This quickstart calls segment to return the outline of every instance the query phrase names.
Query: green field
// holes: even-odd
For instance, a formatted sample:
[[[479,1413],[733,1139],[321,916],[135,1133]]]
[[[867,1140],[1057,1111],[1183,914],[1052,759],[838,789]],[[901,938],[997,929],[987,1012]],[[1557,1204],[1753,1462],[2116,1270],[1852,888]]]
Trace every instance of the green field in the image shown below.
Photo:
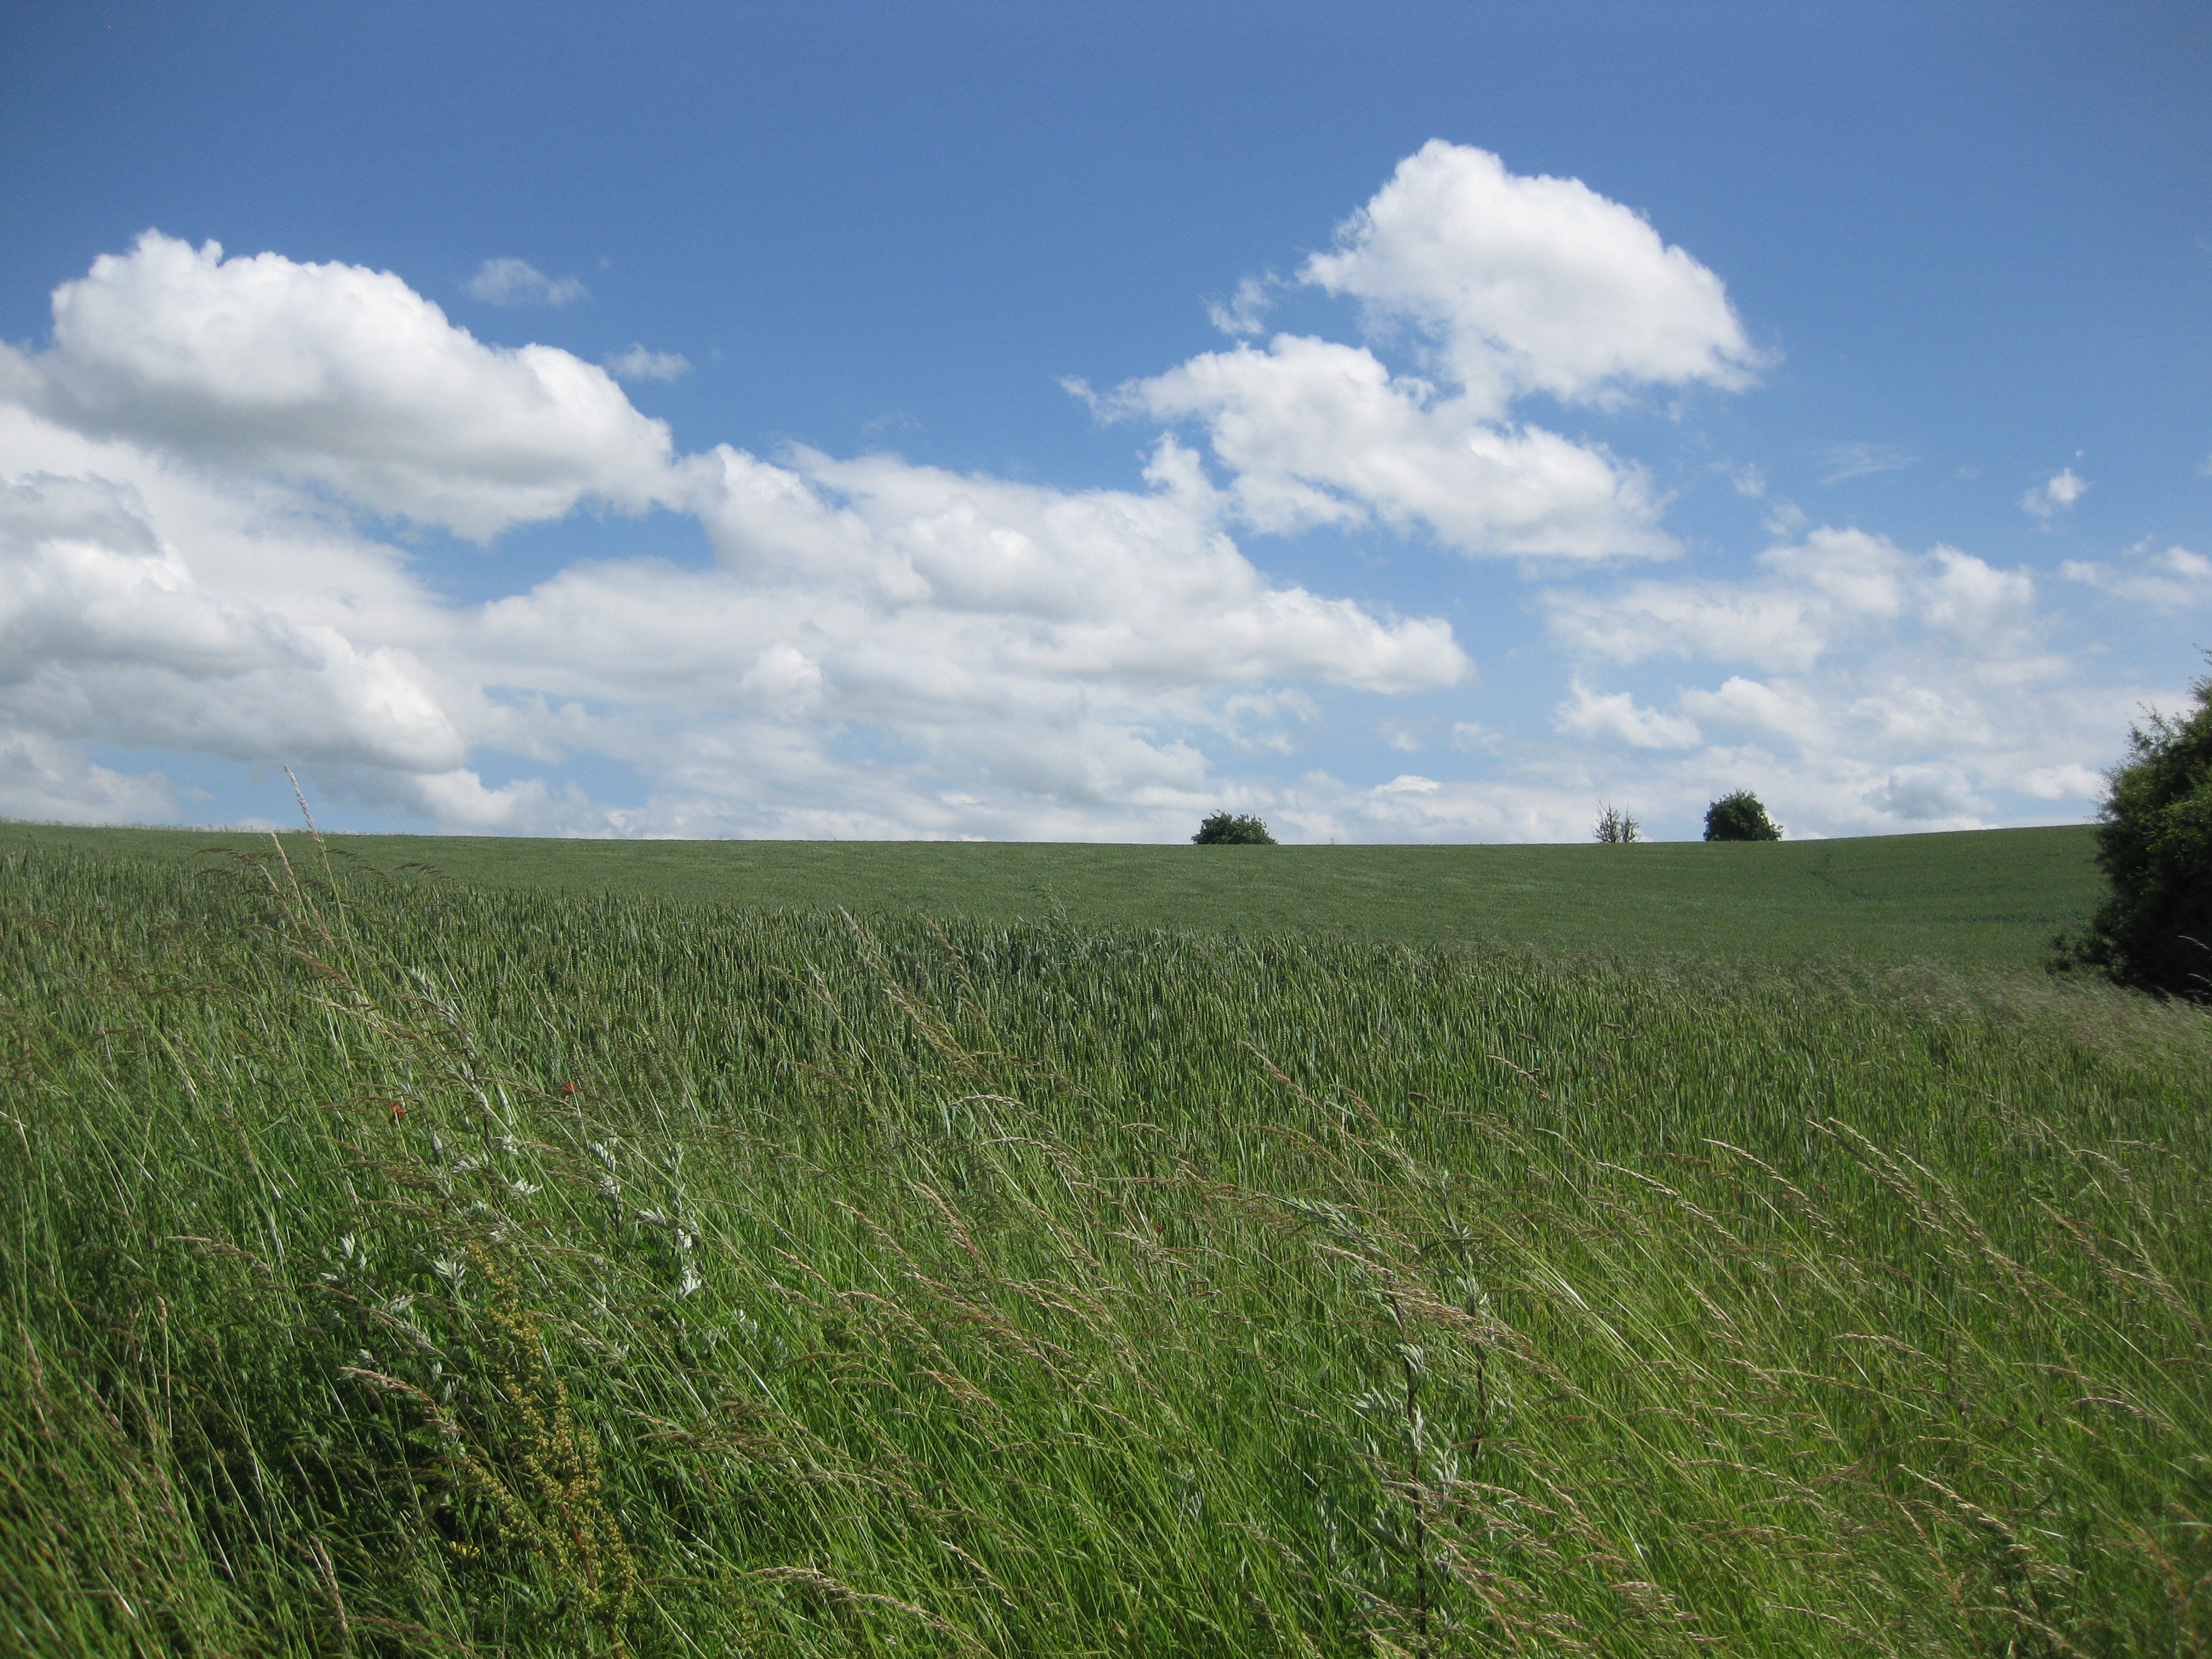
[[[635,842],[388,836],[335,836],[333,847],[385,870],[487,885],[637,895],[773,908],[810,906],[996,921],[1054,919],[1112,927],[1312,935],[1424,945],[1531,945],[1550,951],[1892,962],[1922,959],[2008,969],[2040,966],[2053,933],[2084,920],[2100,890],[2087,826],[1775,844],[1231,848],[902,842]],[[153,857],[200,859],[204,848],[265,847],[267,839],[180,830],[69,829],[3,825],[0,842]]]
[[[0,858],[0,1642],[40,1656],[1404,1655],[2169,1656],[2212,1649],[2212,1030],[2201,1011],[2018,969],[2081,890],[2079,830],[1741,849],[1285,849],[1202,861],[1185,849],[650,848],[623,883],[576,875],[629,848],[479,842],[506,881],[422,880],[198,859],[195,838],[12,830]],[[1115,902],[1168,910],[1177,932],[1101,925]],[[748,878],[744,904],[635,890]],[[1947,860],[1980,887],[1900,891]],[[1460,883],[1418,927],[1426,869]],[[843,885],[873,863],[908,884]]]

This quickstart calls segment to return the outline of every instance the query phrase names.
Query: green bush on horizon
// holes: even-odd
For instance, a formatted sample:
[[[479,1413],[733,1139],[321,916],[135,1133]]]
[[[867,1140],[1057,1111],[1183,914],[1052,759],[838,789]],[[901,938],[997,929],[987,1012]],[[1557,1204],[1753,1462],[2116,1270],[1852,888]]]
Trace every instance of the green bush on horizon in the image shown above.
[[[1779,842],[1783,836],[1783,826],[1774,823],[1757,795],[1747,790],[1736,790],[1709,804],[1703,837],[1706,842]]]
[[[2097,832],[2098,861],[2109,883],[2108,893],[2081,938],[2058,937],[2055,966],[2062,970],[2078,964],[2098,969],[2121,984],[2201,1002],[2212,1000],[2212,676],[2194,683],[2195,711],[2172,719],[2154,712],[2129,732],[2129,757],[2112,772]]]
[[[0,1127],[21,1149],[0,1172],[0,1649],[70,1655],[1044,1655],[1872,1654],[2191,1653],[2212,1640],[2212,1410],[2202,1379],[2212,1327],[2203,1015],[2097,986],[1949,980],[1928,971],[1648,970],[1534,956],[896,919],[306,878],[248,883],[36,852],[0,858]]]
[[[1270,834],[1263,819],[1255,815],[1237,815],[1222,809],[1206,816],[1191,839],[1197,845],[1277,845],[1275,838]]]

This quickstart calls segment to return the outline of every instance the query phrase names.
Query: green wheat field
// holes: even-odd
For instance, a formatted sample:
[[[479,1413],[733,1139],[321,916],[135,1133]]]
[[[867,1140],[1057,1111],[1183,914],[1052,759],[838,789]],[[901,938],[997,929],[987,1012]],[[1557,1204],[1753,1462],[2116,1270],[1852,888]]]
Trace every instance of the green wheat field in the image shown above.
[[[1,825],[0,1649],[39,1656],[2181,1655],[2212,1649],[2212,1031],[2203,1012],[2045,975],[2046,941],[2096,899],[2085,829],[1747,847],[1231,848],[538,842],[73,830]]]

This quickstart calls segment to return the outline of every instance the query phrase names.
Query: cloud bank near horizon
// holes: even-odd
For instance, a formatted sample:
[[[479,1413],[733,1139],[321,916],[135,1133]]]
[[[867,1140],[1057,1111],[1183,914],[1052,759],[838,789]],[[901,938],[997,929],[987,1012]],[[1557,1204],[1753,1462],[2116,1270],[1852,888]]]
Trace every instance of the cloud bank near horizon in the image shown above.
[[[1722,775],[1782,780],[1794,825],[1816,830],[1966,826],[2000,811],[1996,799],[2081,800],[2127,713],[2045,643],[2033,578],[1948,547],[1916,556],[1856,528],[1811,526],[1763,552],[1748,581],[1654,574],[1681,554],[1647,469],[1527,415],[1749,386],[1763,366],[1717,276],[1626,208],[1571,179],[1515,176],[1488,152],[1434,142],[1406,161],[1296,280],[1357,313],[1359,342],[1261,331],[1269,290],[1249,283],[1217,317],[1239,340],[1091,399],[1101,416],[1153,428],[1134,487],[1073,489],[808,448],[684,452],[618,382],[673,379],[690,365],[637,345],[600,367],[554,346],[483,343],[395,274],[145,235],[56,290],[44,349],[0,348],[0,814],[90,820],[192,816],[159,768],[112,763],[149,752],[302,768],[325,794],[429,828],[523,833],[1173,839],[1214,805],[1263,811],[1297,838],[1563,838],[1582,835],[1596,793],[1688,812]],[[1477,696],[1475,665],[1443,617],[1395,614],[1269,576],[1238,537],[1378,527],[1527,577],[1568,693],[1547,731],[1486,738],[1480,777],[1437,779],[1396,769],[1425,740],[1388,711]],[[447,600],[393,526],[433,528],[477,543],[582,512],[609,515],[606,556],[479,605]],[[1380,720],[1394,776],[1367,784],[1296,765],[1320,724]],[[711,556],[692,565],[623,554],[619,520],[657,511],[695,519]],[[474,279],[498,302],[562,305],[583,298],[514,260],[492,260]],[[1662,707],[1605,680],[1664,662],[1696,675]],[[2174,549],[2147,594],[2197,593],[2201,559]],[[622,801],[585,787],[594,769],[627,770],[639,787]],[[2084,565],[2077,579],[2124,595],[2130,579]]]

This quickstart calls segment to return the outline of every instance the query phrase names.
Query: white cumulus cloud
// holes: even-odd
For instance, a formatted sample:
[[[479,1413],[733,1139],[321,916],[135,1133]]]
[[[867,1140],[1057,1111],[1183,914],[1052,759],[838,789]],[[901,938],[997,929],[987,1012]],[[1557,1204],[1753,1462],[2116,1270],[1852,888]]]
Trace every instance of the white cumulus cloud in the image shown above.
[[[485,344],[392,272],[198,247],[151,232],[55,291],[51,341],[0,351],[0,813],[100,819],[189,816],[194,798],[161,770],[114,771],[116,751],[300,766],[319,796],[449,829],[595,834],[1179,839],[1206,809],[1257,811],[1292,839],[1583,839],[1596,798],[1690,823],[1721,788],[1753,785],[1797,832],[1966,826],[2001,798],[2081,800],[2141,694],[2082,686],[2046,647],[2032,579],[1948,546],[1921,553],[1772,504],[1775,540],[1741,580],[1608,576],[1603,561],[1675,556],[1662,490],[1635,460],[1539,422],[1662,388],[1744,386],[1760,365],[1717,277],[1629,209],[1571,179],[1517,177],[1488,153],[1437,143],[1414,155],[1290,279],[1248,280],[1212,312],[1233,340],[1091,401],[1101,414],[1153,427],[1141,480],[1083,489],[799,446],[680,453],[617,382],[673,380],[689,363],[637,343],[596,365],[551,346]],[[1472,556],[1540,561],[1552,661],[1515,653],[1538,730],[1523,736],[1474,692],[1474,668],[1449,623],[1268,573],[1240,537],[1378,526]],[[436,526],[481,541],[579,511],[680,514],[699,529],[694,551],[649,557],[611,528],[598,553],[471,603],[447,598]],[[2129,599],[2179,605],[2212,588],[2212,562],[2178,548],[2065,572]],[[1353,341],[1263,328],[1287,288],[1352,301],[1366,331]],[[478,272],[478,297],[550,304],[580,295],[516,260]],[[1282,760],[1349,732],[1366,744],[1365,773]]]
[[[1268,578],[1235,545],[1195,455],[1164,438],[1139,489],[1070,490],[799,447],[765,459],[726,447],[680,459],[603,370],[548,347],[485,347],[392,274],[198,248],[151,234],[57,293],[52,344],[0,358],[0,806],[60,816],[161,816],[177,795],[153,774],[134,782],[83,763],[85,744],[209,756],[259,768],[295,762],[327,793],[455,828],[643,833],[1150,835],[1222,793],[1212,752],[1276,750],[1314,711],[1305,685],[1376,696],[1450,688],[1472,668],[1444,622],[1395,616]],[[408,556],[365,533],[357,507],[485,535],[589,501],[694,514],[714,557],[702,566],[624,556],[574,564],[522,591],[477,605],[442,600]],[[642,802],[595,805],[557,772],[584,759],[629,769]]]
[[[1334,250],[1310,257],[1301,273],[1305,282],[1361,301],[1376,325],[1411,326],[1433,342],[1440,368],[1489,414],[1517,392],[1536,390],[1573,400],[1609,400],[1639,385],[1703,381],[1729,388],[1747,385],[1756,359],[1717,276],[1679,247],[1671,246],[1638,214],[1572,179],[1516,176],[1490,152],[1436,140],[1401,162],[1387,185],[1339,229]]]
[[[1577,652],[1624,663],[1668,655],[1747,663],[1770,669],[1804,671],[1832,649],[1905,617],[1979,646],[1995,647],[2025,626],[2034,589],[2026,572],[1998,570],[1970,555],[1941,546],[1925,556],[1911,556],[1886,538],[1854,529],[1816,528],[1800,543],[1771,547],[1758,557],[1765,574],[1749,582],[1648,580],[1603,592],[1553,591],[1547,600],[1553,635]]]
[[[1630,693],[1600,694],[1577,677],[1571,681],[1570,700],[1559,707],[1554,717],[1559,729],[1581,736],[1646,749],[1683,749],[1697,744],[1702,735],[1693,720],[1638,705]]]
[[[1731,390],[1747,385],[1758,361],[1717,276],[1630,210],[1572,179],[1514,175],[1490,152],[1436,141],[1406,160],[1380,191],[1339,228],[1333,250],[1306,260],[1299,282],[1358,302],[1372,340],[1361,346],[1292,333],[1195,357],[1162,374],[1130,380],[1095,405],[1108,415],[1202,426],[1233,510],[1244,523],[1271,533],[1379,521],[1471,556],[1576,560],[1670,556],[1677,544],[1656,523],[1662,504],[1643,469],[1512,416],[1514,401],[1534,392],[1597,405],[1616,404],[1637,388],[1701,382]],[[1231,304],[1211,308],[1215,325],[1238,336],[1259,334],[1267,289],[1248,281]],[[1384,342],[1411,343],[1419,373],[1395,373],[1376,351]]]
[[[123,774],[88,763],[75,746],[41,733],[0,725],[0,817],[36,822],[157,823],[175,818],[179,811],[180,797],[161,773]]]
[[[1907,765],[1893,769],[1884,782],[1880,798],[1883,805],[1906,822],[1917,824],[1934,820],[1955,822],[1986,809],[1986,803],[1977,801],[1964,775],[1954,766]]]
[[[370,794],[447,821],[474,779],[454,690],[406,643],[356,637],[277,595],[237,590],[199,568],[157,529],[139,492],[100,477],[33,474],[0,487],[0,726],[36,752],[58,743],[89,743],[208,755],[264,766],[291,760],[359,781]],[[77,779],[95,805],[114,792],[81,766]]]
[[[198,247],[149,231],[126,256],[101,255],[88,275],[54,291],[52,347],[30,358],[9,351],[9,374],[49,418],[91,434],[121,436],[160,451],[327,486],[370,508],[485,539],[516,522],[560,517],[587,497],[635,512],[664,498],[672,452],[667,426],[638,413],[605,370],[550,347],[499,348],[481,343],[392,274],[337,264],[299,264],[273,253],[227,259],[216,242]]]
[[[2105,774],[2077,763],[2033,768],[2015,781],[2012,786],[2025,796],[2041,800],[2081,801],[2100,799],[2106,793],[2106,781]]]
[[[1204,354],[1162,375],[1126,385],[1115,394],[1114,408],[1166,422],[1200,420],[1208,428],[1212,454],[1232,475],[1228,494],[1241,520],[1261,530],[1285,534],[1317,525],[1358,525],[1376,518],[1396,527],[1423,527],[1446,545],[1465,553],[1586,559],[1671,553],[1674,542],[1656,526],[1655,495],[1641,470],[1539,428],[1480,421],[1464,400],[1440,398],[1426,382],[1393,376],[1369,349],[1309,337],[1278,336],[1267,349]]]
[[[2047,648],[2032,578],[1944,545],[1917,555],[1863,531],[1821,527],[1765,551],[1748,580],[1643,580],[1597,589],[1555,591],[1547,598],[1553,638],[1585,663],[1625,669],[1660,658],[1721,666],[1718,679],[1678,689],[1670,705],[1639,703],[1629,691],[1599,688],[1589,666],[1556,714],[1559,729],[1650,752],[1643,767],[1613,768],[1604,787],[1636,799],[1647,815],[1694,813],[1701,796],[1750,780],[1772,808],[1798,829],[1828,834],[1972,828],[1990,822],[1999,795],[2086,803],[2128,717],[2129,692],[2081,684],[2072,665]],[[1555,761],[1563,782],[1582,776]]]

